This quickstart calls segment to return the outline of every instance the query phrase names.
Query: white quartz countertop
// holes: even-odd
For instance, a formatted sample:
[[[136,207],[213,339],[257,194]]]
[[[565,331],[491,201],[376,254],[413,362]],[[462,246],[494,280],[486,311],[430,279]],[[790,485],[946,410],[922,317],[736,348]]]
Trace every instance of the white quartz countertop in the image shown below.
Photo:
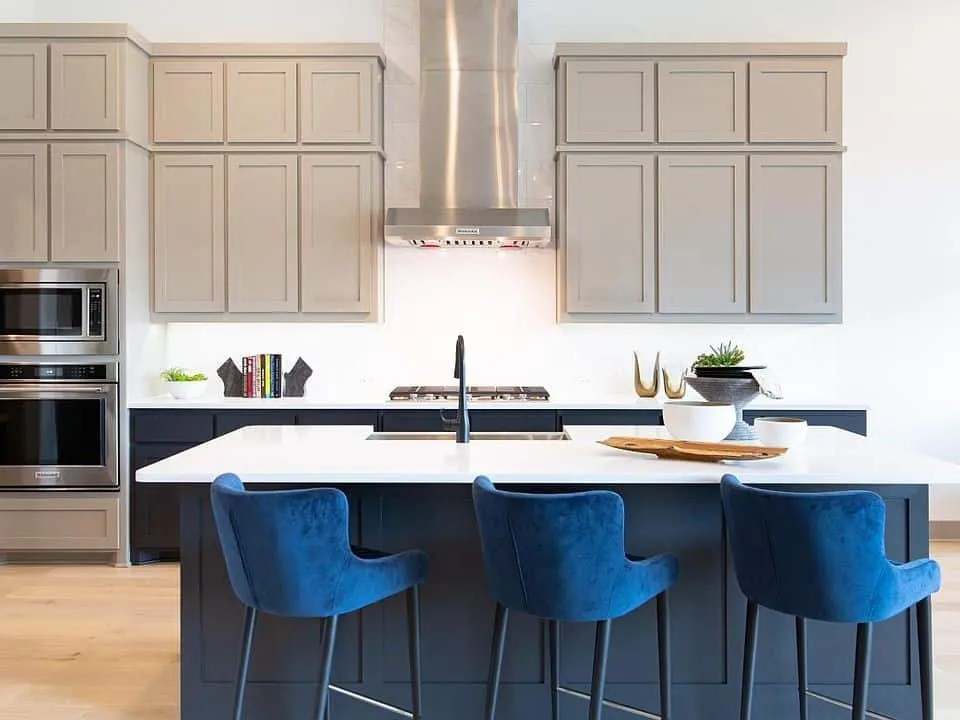
[[[367,409],[384,410],[438,408],[457,408],[457,400],[440,400],[390,401],[386,393],[380,397],[362,394],[342,396],[330,394],[312,395],[300,398],[228,398],[220,396],[207,396],[193,400],[178,400],[169,395],[135,399],[128,402],[128,407],[135,409],[194,409],[239,410],[290,409],[296,410],[329,409]],[[568,395],[552,394],[549,401],[492,401],[472,400],[468,403],[471,409],[487,409],[506,410],[511,409],[584,410],[658,410],[667,401],[663,398],[645,399],[632,395]],[[760,396],[750,403],[746,408],[761,410],[778,409],[804,411],[863,411],[868,409],[866,404],[825,402],[795,401],[788,398],[776,400]],[[697,395],[692,393],[685,399],[698,399]]]
[[[762,461],[712,463],[669,460],[610,448],[596,442],[610,436],[667,437],[663,426],[575,426],[566,428],[572,440],[474,440],[462,446],[450,440],[367,440],[373,429],[361,426],[247,426],[137,471],[137,482],[168,483],[209,483],[220,473],[235,472],[245,483],[328,484],[394,483],[401,484],[470,484],[480,474],[499,484],[717,484],[724,473],[731,472],[747,483],[780,484],[806,483],[852,485],[907,484],[960,485],[960,465],[945,462],[831,427],[811,427],[806,443],[777,458]]]

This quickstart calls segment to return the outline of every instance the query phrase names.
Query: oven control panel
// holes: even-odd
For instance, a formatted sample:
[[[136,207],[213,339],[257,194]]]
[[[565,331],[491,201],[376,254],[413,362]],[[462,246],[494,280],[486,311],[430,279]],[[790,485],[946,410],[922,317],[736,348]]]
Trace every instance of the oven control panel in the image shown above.
[[[0,382],[5,381],[110,381],[116,379],[115,368],[107,364],[21,364],[0,364]]]

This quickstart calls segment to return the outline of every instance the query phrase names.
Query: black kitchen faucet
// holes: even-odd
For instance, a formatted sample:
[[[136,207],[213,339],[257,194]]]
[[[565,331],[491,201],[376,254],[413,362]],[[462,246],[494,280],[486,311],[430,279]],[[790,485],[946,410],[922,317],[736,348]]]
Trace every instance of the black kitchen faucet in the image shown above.
[[[465,352],[463,335],[459,335],[456,342],[454,376],[459,382],[457,415],[455,420],[448,419],[445,414],[441,413],[444,423],[448,427],[453,426],[455,430],[457,443],[468,443],[470,439],[470,425],[467,395],[467,387],[465,375]]]

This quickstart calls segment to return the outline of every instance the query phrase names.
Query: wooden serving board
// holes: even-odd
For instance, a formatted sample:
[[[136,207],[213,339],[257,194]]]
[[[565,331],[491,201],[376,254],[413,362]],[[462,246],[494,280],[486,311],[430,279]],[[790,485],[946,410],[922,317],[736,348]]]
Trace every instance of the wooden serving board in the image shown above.
[[[767,459],[783,455],[788,448],[749,445],[729,443],[708,443],[704,442],[615,436],[599,441],[601,444],[618,449],[641,453],[653,454],[660,458],[713,462],[726,460],[745,461]]]

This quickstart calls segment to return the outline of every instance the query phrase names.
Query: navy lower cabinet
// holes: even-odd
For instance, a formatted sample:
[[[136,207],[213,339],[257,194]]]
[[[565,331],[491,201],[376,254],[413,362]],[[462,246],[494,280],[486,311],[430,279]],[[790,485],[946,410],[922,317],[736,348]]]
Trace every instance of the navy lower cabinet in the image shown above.
[[[469,413],[472,431],[483,432],[495,431],[504,432],[552,432],[558,429],[556,411],[541,409],[498,410],[494,409],[476,409],[470,406]],[[441,412],[451,419],[456,417],[456,408],[436,409],[387,410],[381,413],[381,430],[387,432],[440,432],[445,430]]]
[[[591,410],[561,410],[559,414],[561,429],[571,426],[582,425],[590,426],[605,425],[632,425],[641,426],[662,424],[662,415],[660,409],[616,410]]]
[[[768,408],[753,410],[744,408],[744,420],[751,424],[757,417],[789,417],[805,419],[812,426],[832,426],[865,436],[867,435],[867,410],[792,410],[787,407],[783,409],[775,408]]]

